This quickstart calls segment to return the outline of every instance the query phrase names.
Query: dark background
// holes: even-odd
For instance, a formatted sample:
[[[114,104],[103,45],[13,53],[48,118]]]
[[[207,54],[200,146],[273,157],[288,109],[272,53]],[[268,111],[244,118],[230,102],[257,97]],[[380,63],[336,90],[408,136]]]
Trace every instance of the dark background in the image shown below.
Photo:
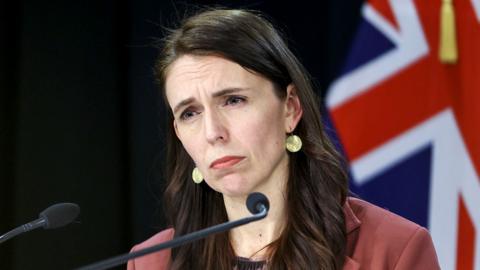
[[[127,252],[133,244],[144,240],[164,226],[161,205],[161,169],[163,144],[164,110],[154,83],[152,68],[158,50],[149,44],[163,35],[161,26],[171,26],[182,14],[198,5],[218,4],[229,7],[239,7],[260,10],[268,14],[289,38],[289,44],[318,82],[321,96],[341,67],[359,20],[361,0],[323,0],[315,4],[304,1],[287,1],[287,5],[276,1],[149,1],[145,0],[95,1],[7,1],[0,2],[0,234],[36,218],[38,213],[53,203],[66,201],[78,203],[82,210],[79,222],[57,230],[38,230],[15,238],[0,245],[0,269],[70,269],[117,254]]]

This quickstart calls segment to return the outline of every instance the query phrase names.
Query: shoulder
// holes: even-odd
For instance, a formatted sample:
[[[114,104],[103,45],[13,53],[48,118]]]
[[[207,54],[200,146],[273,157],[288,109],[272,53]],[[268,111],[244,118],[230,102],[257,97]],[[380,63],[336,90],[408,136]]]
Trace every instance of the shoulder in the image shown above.
[[[170,249],[164,250],[141,257],[128,261],[127,270],[160,270],[167,269],[170,259]],[[143,249],[168,241],[172,239],[174,235],[174,230],[170,228],[162,231],[156,234],[145,241],[141,243],[134,246],[131,251],[137,251]]]
[[[402,238],[405,236],[409,236],[417,230],[421,229],[422,227],[411,221],[387,210],[360,199],[350,197],[348,199],[348,203],[351,209],[360,222],[361,226],[361,230],[374,232],[377,234],[386,234],[389,236]]]
[[[357,225],[352,227],[347,236],[350,255],[354,259],[360,261],[370,269],[440,269],[438,265],[438,261],[431,237],[427,230],[419,225],[389,211],[362,200],[354,198],[348,198],[347,205],[351,210],[351,216],[346,212],[347,223],[352,224],[351,218],[357,218],[353,223]]]
[[[143,242],[134,246],[132,249],[132,251],[141,249],[149,247],[167,241],[171,240],[173,238],[174,232],[173,228],[170,228],[159,232]]]

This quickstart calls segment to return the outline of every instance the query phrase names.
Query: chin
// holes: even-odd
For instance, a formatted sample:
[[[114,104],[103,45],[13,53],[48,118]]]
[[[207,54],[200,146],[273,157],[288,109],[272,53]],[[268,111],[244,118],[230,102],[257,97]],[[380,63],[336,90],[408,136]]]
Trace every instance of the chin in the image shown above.
[[[252,189],[250,186],[251,183],[242,179],[234,178],[229,179],[224,179],[220,180],[219,184],[217,191],[221,193],[226,196],[233,197],[245,197],[249,195],[252,191]]]

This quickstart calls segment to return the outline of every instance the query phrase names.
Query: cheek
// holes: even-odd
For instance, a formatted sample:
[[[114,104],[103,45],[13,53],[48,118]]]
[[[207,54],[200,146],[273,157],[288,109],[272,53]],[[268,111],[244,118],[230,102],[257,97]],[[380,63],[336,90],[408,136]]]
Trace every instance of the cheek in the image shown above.
[[[268,113],[258,114],[255,117],[251,117],[242,121],[243,124],[238,126],[238,134],[242,134],[243,139],[246,147],[250,148],[252,152],[257,152],[256,157],[267,158],[271,155],[283,150],[285,137],[284,124],[279,113]]]
[[[199,134],[201,134],[188,129],[180,129],[178,133],[179,135],[179,139],[183,146],[185,150],[197,165],[201,160],[201,158],[200,154],[205,152],[202,149],[202,144],[199,143],[200,139],[198,135]]]

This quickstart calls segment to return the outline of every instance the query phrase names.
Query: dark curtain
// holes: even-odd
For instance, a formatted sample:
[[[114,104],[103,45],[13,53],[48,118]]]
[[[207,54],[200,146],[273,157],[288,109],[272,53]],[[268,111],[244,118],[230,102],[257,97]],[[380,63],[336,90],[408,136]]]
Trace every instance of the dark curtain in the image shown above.
[[[294,5],[271,1],[195,1],[186,2],[137,0],[105,1],[7,1],[0,5],[0,234],[36,218],[41,210],[56,202],[75,202],[81,206],[81,215],[77,222],[56,230],[39,230],[22,235],[0,245],[0,269],[70,269],[127,251],[134,244],[146,239],[165,225],[162,213],[161,196],[162,183],[161,172],[164,143],[165,108],[159,98],[152,71],[157,51],[151,44],[163,35],[161,25],[171,26],[187,9],[192,10],[195,6],[218,4],[224,6],[261,10],[268,14],[287,35],[291,46],[316,79],[321,95],[340,68],[359,19],[361,0],[347,1],[331,0],[309,5],[296,0]]]

